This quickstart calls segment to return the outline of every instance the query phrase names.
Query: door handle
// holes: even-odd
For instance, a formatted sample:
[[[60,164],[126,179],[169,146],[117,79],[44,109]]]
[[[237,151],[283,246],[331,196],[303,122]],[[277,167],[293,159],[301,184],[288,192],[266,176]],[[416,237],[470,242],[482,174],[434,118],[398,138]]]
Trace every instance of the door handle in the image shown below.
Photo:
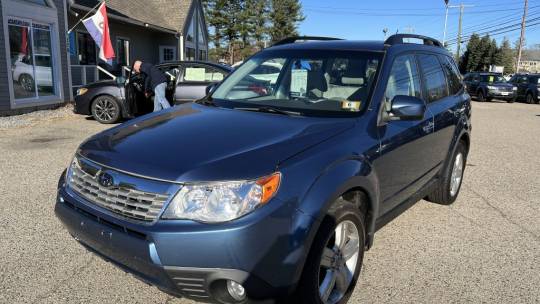
[[[423,126],[422,130],[426,133],[431,133],[433,131],[434,127],[434,124],[431,120],[430,122]]]

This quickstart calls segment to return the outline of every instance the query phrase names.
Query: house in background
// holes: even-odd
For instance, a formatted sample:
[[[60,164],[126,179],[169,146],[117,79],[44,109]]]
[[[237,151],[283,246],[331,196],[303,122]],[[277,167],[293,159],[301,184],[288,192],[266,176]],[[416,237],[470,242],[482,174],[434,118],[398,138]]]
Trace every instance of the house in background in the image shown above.
[[[109,79],[113,76],[124,75],[134,60],[140,59],[154,63],[175,60],[208,60],[208,32],[200,0],[106,0],[111,38],[116,57],[111,67],[98,59],[98,48],[82,24],[77,22],[99,4],[98,0],[1,0],[0,17],[3,21],[0,25],[0,115],[8,115],[28,112],[33,110],[53,107],[71,100],[76,89],[82,85],[102,79]],[[74,27],[73,31],[68,35],[68,30]]]

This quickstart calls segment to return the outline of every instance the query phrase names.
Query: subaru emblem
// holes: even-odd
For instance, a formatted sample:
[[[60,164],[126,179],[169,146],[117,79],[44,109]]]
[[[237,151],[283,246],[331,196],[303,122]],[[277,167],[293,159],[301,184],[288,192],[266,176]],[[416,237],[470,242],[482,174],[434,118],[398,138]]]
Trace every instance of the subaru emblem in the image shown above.
[[[99,174],[98,179],[98,183],[102,186],[106,188],[112,187],[114,183],[114,179],[113,178],[110,174],[102,172],[102,173]]]

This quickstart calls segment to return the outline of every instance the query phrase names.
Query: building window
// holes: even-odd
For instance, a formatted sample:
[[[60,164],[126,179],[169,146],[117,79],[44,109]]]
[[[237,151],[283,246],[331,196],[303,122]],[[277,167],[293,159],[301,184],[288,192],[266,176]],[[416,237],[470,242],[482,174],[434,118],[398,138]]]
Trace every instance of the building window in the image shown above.
[[[206,58],[206,50],[199,50],[199,60],[206,60],[207,56]]]
[[[195,26],[194,26],[196,18],[196,14],[193,14],[188,30],[186,40],[189,42],[194,42],[195,40]]]
[[[55,95],[56,80],[54,79],[52,54],[51,25],[36,23],[30,20],[26,20],[11,18],[8,19],[9,49],[12,69],[13,83],[13,91],[15,99],[24,99]]]
[[[79,65],[97,65],[97,56],[96,45],[92,37],[88,33],[82,32],[77,32],[77,49],[78,59]]]
[[[116,57],[117,62],[118,66],[122,67],[123,66],[129,66],[130,62],[130,41],[124,38],[117,38],[116,43],[117,52]]]
[[[176,59],[176,47],[172,46],[160,46],[159,49],[160,58],[160,62],[172,61]]]
[[[188,60],[192,61],[196,59],[195,57],[196,55],[196,50],[193,48],[187,47],[186,50],[186,60]]]

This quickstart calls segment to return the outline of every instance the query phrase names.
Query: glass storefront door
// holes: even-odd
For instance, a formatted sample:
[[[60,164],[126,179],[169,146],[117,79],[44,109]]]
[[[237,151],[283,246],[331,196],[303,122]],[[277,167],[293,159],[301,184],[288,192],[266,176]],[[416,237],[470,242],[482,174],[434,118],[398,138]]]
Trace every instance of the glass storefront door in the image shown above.
[[[13,90],[15,99],[24,99],[37,98],[54,95],[56,94],[56,82],[54,78],[54,63],[52,50],[51,31],[51,25],[37,22],[30,20],[10,17],[8,20],[9,44],[9,52],[11,61],[13,84]]]

